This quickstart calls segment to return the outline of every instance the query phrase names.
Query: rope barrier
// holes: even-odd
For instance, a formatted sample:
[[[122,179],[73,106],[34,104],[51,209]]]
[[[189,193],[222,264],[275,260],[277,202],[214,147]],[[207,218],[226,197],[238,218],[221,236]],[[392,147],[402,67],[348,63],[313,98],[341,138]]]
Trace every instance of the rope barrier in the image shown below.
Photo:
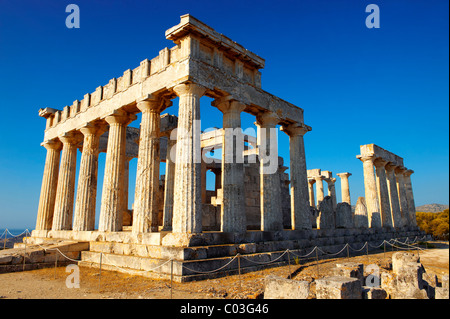
[[[290,252],[295,256],[299,258],[303,258],[307,257],[313,253],[313,252],[319,247],[315,246],[310,253],[307,254],[303,256],[295,254],[291,249]]]
[[[355,249],[350,246],[352,245],[348,245],[350,249],[354,250],[352,251],[357,251],[358,252],[363,250],[368,243],[366,241],[363,246],[359,249]]]
[[[398,249],[411,250],[411,248],[400,247],[394,244],[395,243],[420,250],[424,250],[417,246],[412,245],[417,241],[426,239],[427,236],[424,236],[420,239],[416,236],[412,242],[407,236],[405,242],[402,242],[397,239],[391,239],[388,241],[384,240],[380,245],[372,246],[366,241],[360,249],[355,249],[347,242],[342,249],[335,253],[327,253],[316,245],[310,252],[305,255],[298,255],[293,251],[288,249],[275,259],[268,262],[260,262],[252,260],[244,256],[239,253],[236,255],[228,262],[224,265],[216,269],[209,271],[201,271],[192,269],[182,264],[180,265],[184,268],[194,273],[205,274],[210,274],[222,270],[228,266],[238,258],[242,258],[251,263],[255,264],[266,265],[274,263],[281,259],[286,253],[291,253],[298,258],[306,258],[314,253],[314,251],[319,252],[319,251],[324,255],[331,256],[335,256],[342,253],[346,248],[350,248],[352,251],[361,252],[366,246],[378,249],[384,244],[387,244]],[[37,245],[46,251],[49,250],[55,250],[65,258],[74,262],[79,262],[80,260],[73,259],[67,256],[58,248],[48,248],[36,243],[32,245]],[[105,258],[109,265],[126,272],[130,274],[136,274],[131,270],[114,264],[108,256],[104,255]],[[13,234],[6,228],[0,236],[1,238],[6,233],[14,237],[22,236],[25,232],[26,235],[30,234],[28,229],[17,235]],[[181,262],[173,259],[170,259],[157,266],[145,271],[153,271],[171,262]]]
[[[182,265],[182,267],[190,271],[198,273],[205,274],[213,273],[220,270],[224,268],[233,262],[240,254],[238,254],[232,258],[228,263],[221,267],[215,270],[205,272],[199,271],[194,270],[189,268],[184,265]]]
[[[345,245],[339,252],[335,253],[327,253],[323,251],[323,250],[318,247],[319,252],[320,251],[325,255],[334,256],[339,254],[342,253],[347,246],[349,244],[345,244]]]
[[[253,261],[241,255],[241,259],[242,258],[252,263],[256,264],[260,264],[264,265],[276,262],[278,260],[282,257],[288,252],[290,251],[288,249],[282,253],[279,257],[274,260],[267,262],[259,262]]]

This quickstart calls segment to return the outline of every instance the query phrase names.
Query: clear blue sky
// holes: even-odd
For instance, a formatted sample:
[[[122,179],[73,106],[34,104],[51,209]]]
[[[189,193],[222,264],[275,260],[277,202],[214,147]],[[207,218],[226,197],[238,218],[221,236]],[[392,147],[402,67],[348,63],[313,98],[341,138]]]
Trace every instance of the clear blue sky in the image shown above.
[[[174,45],[164,37],[165,30],[179,23],[179,16],[189,13],[265,59],[266,67],[262,71],[262,88],[304,109],[305,122],[314,129],[305,136],[307,163],[308,168],[319,168],[337,173],[351,171],[350,184],[353,205],[358,196],[364,196],[362,163],[355,158],[361,144],[374,143],[403,157],[405,166],[414,170],[412,181],[417,206],[430,203],[449,204],[449,180],[448,1],[444,0],[364,0],[340,1],[329,0],[281,1],[169,1],[47,1],[0,0],[0,107],[3,121],[0,128],[0,228],[34,227],[46,151],[41,145],[46,121],[38,116],[38,109],[44,107],[62,108],[107,83],[111,78],[121,76],[126,69],[137,67],[142,60],[155,57],[161,49]],[[204,97],[202,104],[204,127],[221,125],[221,113],[209,105],[210,99]],[[376,3],[381,10],[381,29],[369,29],[365,27],[366,5]],[[71,2],[80,6],[81,24],[79,29],[69,29],[65,27],[66,7]],[[280,153],[289,165],[288,137],[280,133]],[[99,199],[103,178],[104,154],[101,154],[99,171]],[[131,162],[130,189],[134,187],[136,160]],[[245,115],[243,125],[251,125],[255,117]],[[177,114],[176,106],[166,110]],[[130,207],[134,197],[130,192]],[[337,191],[340,201],[340,188],[338,184]]]

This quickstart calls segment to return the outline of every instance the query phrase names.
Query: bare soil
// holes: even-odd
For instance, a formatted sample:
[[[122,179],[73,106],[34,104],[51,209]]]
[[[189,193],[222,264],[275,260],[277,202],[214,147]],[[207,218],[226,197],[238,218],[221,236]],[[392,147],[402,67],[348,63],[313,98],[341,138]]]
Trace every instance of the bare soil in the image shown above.
[[[157,280],[115,272],[102,270],[100,278],[99,270],[94,268],[80,267],[80,288],[66,288],[66,279],[69,275],[65,267],[51,268],[22,272],[0,274],[0,298],[25,299],[151,299],[168,299],[172,297],[178,299],[253,299],[263,297],[265,276],[273,275],[296,280],[305,280],[312,282],[316,279],[329,276],[336,263],[347,261],[358,262],[368,265],[376,264],[383,268],[382,271],[389,271],[389,265],[393,252],[390,247],[388,252],[380,251],[371,254],[354,257],[322,260],[317,264],[315,260],[295,264],[295,259],[290,266],[283,266],[240,275],[236,275],[215,279],[185,283],[174,283],[171,289],[169,280]],[[442,242],[438,243],[434,242],[434,248],[420,252],[421,261],[427,272],[436,274],[440,281],[443,274],[449,274],[449,244]]]

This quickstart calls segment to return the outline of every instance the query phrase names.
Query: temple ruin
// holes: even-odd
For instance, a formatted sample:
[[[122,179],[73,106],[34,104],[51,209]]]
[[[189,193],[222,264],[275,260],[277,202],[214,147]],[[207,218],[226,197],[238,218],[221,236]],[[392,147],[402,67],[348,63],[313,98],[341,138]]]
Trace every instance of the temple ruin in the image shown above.
[[[127,70],[122,75],[60,110],[49,108],[39,109],[39,115],[47,119],[43,145],[47,151],[36,225],[30,240],[38,243],[56,239],[63,239],[89,243],[89,250],[82,252],[80,265],[97,266],[100,253],[109,257],[103,261],[105,267],[133,270],[138,274],[166,278],[172,273],[179,282],[207,278],[206,272],[224,265],[238,253],[248,258],[239,265],[248,272],[259,268],[247,260],[266,262],[276,259],[286,249],[305,251],[317,245],[332,250],[346,243],[372,242],[421,234],[414,221],[415,208],[409,176],[412,172],[403,168],[403,159],[372,144],[362,146],[360,158],[364,165],[366,215],[367,227],[359,227],[350,208],[349,172],[340,174],[342,194],[341,203],[337,200],[332,172],[319,169],[307,170],[304,136],[312,128],[305,124],[302,109],[261,89],[261,73],[265,60],[190,15],[183,15],[179,24],[167,30],[164,36],[176,44],[173,48],[163,48],[155,58],[142,61],[136,68]],[[204,96],[214,99],[212,105],[223,113],[223,128],[207,132],[200,132],[200,100]],[[290,168],[277,153],[276,126],[289,136]],[[241,134],[241,111],[256,116],[257,136]],[[97,194],[98,152],[106,152],[106,158],[102,194]],[[138,158],[135,194],[128,194],[129,160]],[[177,96],[179,100],[178,115],[162,114]],[[215,176],[215,187],[213,191],[206,189],[206,173],[209,169]],[[204,155],[212,149],[221,149],[222,158],[209,160]],[[215,276],[236,271],[237,264],[231,263]],[[76,156],[79,149],[82,153],[76,185]],[[141,114],[140,129],[127,126]],[[153,271],[148,271],[170,259],[178,260],[174,265],[166,264]],[[160,177],[160,162],[165,162],[165,175]],[[101,199],[101,210],[96,212],[97,196]],[[324,195],[323,180],[328,185],[328,196]],[[132,208],[128,207],[129,196],[135,197]],[[239,138],[244,142],[244,150],[239,149]],[[375,214],[380,216],[379,223],[373,222]],[[95,225],[96,213],[99,217],[98,229]],[[278,264],[288,262],[285,255]],[[312,188],[316,183],[316,201]],[[270,164],[276,158],[275,170]]]

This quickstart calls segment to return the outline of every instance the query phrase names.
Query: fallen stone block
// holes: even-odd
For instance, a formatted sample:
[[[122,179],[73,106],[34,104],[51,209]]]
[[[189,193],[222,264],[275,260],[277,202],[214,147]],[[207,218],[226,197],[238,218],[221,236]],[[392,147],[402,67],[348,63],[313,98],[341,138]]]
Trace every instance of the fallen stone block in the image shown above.
[[[449,286],[449,275],[447,274],[448,275],[444,275],[442,278],[442,288],[447,288],[448,290]]]
[[[425,272],[425,270],[421,263],[408,262],[410,263],[403,264],[399,271],[397,275],[397,290],[408,290],[411,288],[419,289],[420,290],[424,288],[423,275]]]
[[[449,288],[440,287],[436,287],[435,292],[435,299],[449,299]]]
[[[382,288],[370,287],[363,286],[362,289],[362,295],[363,299],[386,299],[388,295],[386,291],[383,289]]]
[[[286,279],[276,276],[267,276],[265,280],[265,286],[264,299],[307,299],[309,295],[310,289],[310,283],[306,281],[301,281]]]
[[[356,278],[341,277],[337,276],[327,277],[320,279],[316,280],[316,299],[362,299],[362,288],[360,280]]]
[[[388,296],[389,297],[393,297],[391,296],[395,295],[397,289],[396,286],[396,280],[395,275],[386,272],[382,272],[381,275],[381,288],[385,290]]]
[[[360,280],[362,286],[364,283],[364,265],[361,263],[349,262],[345,262],[347,263],[340,263],[336,264],[336,268],[333,269],[333,275],[338,276],[342,276],[350,278],[356,278]]]
[[[398,275],[400,273],[399,271],[402,267],[408,263],[417,263],[421,262],[419,256],[411,253],[405,252],[397,252],[392,255],[392,269],[394,273],[394,274]]]

